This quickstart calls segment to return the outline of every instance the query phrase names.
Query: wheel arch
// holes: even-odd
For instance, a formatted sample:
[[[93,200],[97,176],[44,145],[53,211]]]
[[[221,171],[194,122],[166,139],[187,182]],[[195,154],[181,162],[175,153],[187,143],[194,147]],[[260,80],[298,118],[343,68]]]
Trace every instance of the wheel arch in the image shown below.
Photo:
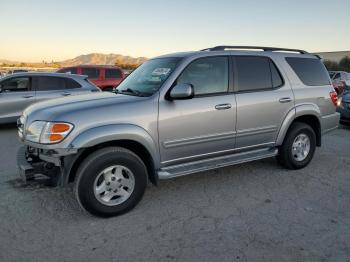
[[[76,171],[82,161],[93,152],[104,147],[117,146],[125,148],[130,150],[140,157],[144,162],[147,168],[149,179],[153,184],[157,185],[158,179],[156,171],[159,167],[159,154],[157,149],[157,145],[149,134],[141,127],[132,125],[124,124],[126,125],[111,125],[90,129],[84,132],[72,141],[69,147],[78,149],[78,154],[66,156],[64,162],[65,184],[74,181]]]
[[[290,111],[285,118],[282,124],[276,140],[276,146],[280,146],[283,142],[288,131],[291,125],[295,122],[301,122],[309,125],[314,131],[316,135],[316,145],[320,147],[322,143],[321,126],[321,120],[320,122],[321,114],[319,108],[313,104],[306,104],[300,105],[295,107],[295,109]]]

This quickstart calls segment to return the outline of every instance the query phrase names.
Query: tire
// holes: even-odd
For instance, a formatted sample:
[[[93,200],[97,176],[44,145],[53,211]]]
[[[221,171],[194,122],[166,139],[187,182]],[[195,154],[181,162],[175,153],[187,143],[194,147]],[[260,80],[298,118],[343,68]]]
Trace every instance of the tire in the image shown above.
[[[303,168],[309,164],[313,157],[316,147],[316,136],[314,130],[308,125],[304,123],[298,122],[294,122],[291,126],[288,131],[282,145],[279,149],[279,153],[277,157],[278,162],[283,166],[289,169],[299,169]],[[309,148],[308,153],[302,156],[301,157],[302,153],[294,153],[297,151],[293,151],[293,142],[299,143],[297,142],[301,140],[296,141],[297,138],[305,139],[305,135],[309,140]],[[307,146],[305,146],[304,153],[307,152]]]
[[[78,168],[74,189],[74,193],[79,204],[84,209],[93,215],[103,217],[109,217],[123,214],[134,208],[142,198],[147,184],[147,170],[145,165],[139,157],[131,151],[127,149],[119,147],[108,147],[96,151],[87,157]],[[106,189],[101,193],[100,188]],[[107,199],[114,194],[116,194],[109,200]]]

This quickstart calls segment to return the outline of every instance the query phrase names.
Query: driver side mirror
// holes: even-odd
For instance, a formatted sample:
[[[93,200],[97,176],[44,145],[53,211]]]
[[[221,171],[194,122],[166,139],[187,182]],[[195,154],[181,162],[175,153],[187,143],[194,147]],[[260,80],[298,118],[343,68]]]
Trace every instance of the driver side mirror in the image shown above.
[[[170,99],[177,100],[192,99],[194,96],[194,89],[192,85],[191,84],[187,84],[184,83],[180,84],[176,84],[172,89],[170,92],[170,96],[169,94]]]

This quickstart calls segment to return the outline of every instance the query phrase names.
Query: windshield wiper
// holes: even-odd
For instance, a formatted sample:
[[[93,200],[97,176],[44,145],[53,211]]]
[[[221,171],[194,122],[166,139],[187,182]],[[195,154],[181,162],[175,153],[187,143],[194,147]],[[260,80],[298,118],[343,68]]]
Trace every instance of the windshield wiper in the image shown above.
[[[116,93],[126,94],[127,93],[137,96],[146,96],[147,94],[140,91],[129,88],[125,88],[127,89],[120,90],[116,89]]]

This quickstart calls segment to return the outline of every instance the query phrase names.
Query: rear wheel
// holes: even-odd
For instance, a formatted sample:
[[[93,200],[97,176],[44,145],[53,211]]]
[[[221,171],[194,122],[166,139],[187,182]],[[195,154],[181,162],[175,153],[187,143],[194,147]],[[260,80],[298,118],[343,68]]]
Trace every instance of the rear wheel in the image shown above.
[[[316,148],[316,136],[314,131],[308,124],[297,122],[293,123],[288,132],[282,145],[279,149],[279,153],[277,157],[278,162],[288,169],[299,169],[307,166],[312,159]]]
[[[77,199],[82,208],[94,215],[105,217],[120,215],[132,209],[141,199],[144,193],[147,183],[147,170],[141,159],[131,151],[124,148],[116,147],[110,147],[96,151],[85,159],[77,171],[77,176],[74,190]]]

